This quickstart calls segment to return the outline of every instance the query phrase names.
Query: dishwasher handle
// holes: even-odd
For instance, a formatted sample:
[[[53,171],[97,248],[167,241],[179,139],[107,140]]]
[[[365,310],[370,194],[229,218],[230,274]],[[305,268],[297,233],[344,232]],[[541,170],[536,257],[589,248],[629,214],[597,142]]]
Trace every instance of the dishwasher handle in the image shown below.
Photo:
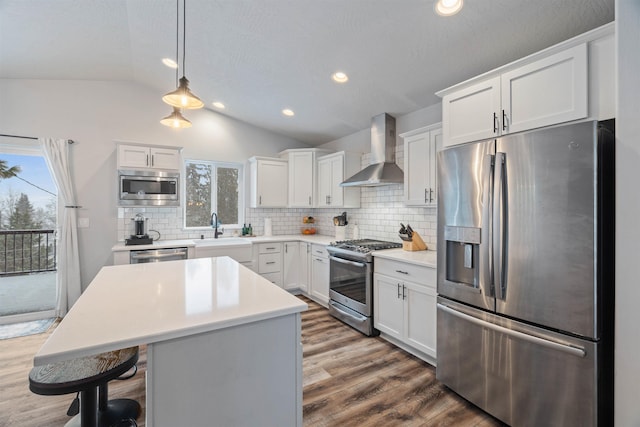
[[[130,251],[130,260],[133,264],[135,261],[148,260],[152,259],[160,261],[167,258],[180,259],[188,259],[187,253],[188,255],[187,248],[173,248],[169,249],[148,250]]]

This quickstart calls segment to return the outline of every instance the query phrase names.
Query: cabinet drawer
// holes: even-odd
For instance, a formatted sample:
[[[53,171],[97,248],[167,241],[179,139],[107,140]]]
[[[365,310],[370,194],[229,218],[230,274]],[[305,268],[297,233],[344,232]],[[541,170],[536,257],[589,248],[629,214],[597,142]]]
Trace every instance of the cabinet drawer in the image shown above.
[[[273,273],[269,273],[261,274],[261,276],[280,287],[283,287],[282,280],[282,276],[281,272],[275,272]]]
[[[378,257],[374,257],[374,269],[375,273],[378,273],[401,280],[405,280],[435,288],[436,288],[436,271],[435,269],[423,266],[384,259]]]
[[[260,243],[258,249],[259,247],[259,254],[279,253],[282,252],[282,243]]]
[[[317,244],[312,244],[311,246],[311,250],[312,256],[328,257],[328,253],[326,249],[326,246]]]
[[[282,265],[282,259],[280,253],[276,253],[272,254],[259,254],[259,274],[267,273],[280,272]]]

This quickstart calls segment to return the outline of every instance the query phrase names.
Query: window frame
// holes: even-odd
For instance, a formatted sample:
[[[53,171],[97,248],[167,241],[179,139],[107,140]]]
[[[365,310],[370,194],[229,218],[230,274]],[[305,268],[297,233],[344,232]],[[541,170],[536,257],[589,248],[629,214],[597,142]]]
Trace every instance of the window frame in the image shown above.
[[[244,185],[244,164],[239,162],[231,162],[210,160],[192,159],[185,159],[183,166],[183,176],[181,190],[184,197],[184,201],[182,209],[183,217],[183,229],[188,231],[203,230],[211,230],[211,225],[192,227],[187,227],[187,177],[186,172],[188,164],[198,164],[207,165],[212,167],[211,203],[210,212],[215,212],[217,205],[217,170],[219,167],[226,168],[233,168],[238,170],[238,224],[223,224],[224,229],[240,229],[244,221],[245,213],[244,204],[245,206]]]

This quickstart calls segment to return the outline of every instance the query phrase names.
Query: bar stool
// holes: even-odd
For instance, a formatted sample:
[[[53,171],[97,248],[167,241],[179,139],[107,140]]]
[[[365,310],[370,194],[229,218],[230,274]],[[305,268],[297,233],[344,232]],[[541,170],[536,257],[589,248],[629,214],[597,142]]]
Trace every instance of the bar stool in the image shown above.
[[[123,399],[108,400],[107,383],[111,380],[118,378],[134,367],[139,358],[138,346],[125,349],[102,353],[97,355],[85,357],[34,367],[29,373],[29,387],[32,392],[41,395],[59,395],[80,392],[80,413],[68,422],[65,427],[77,426],[86,427],[109,427],[116,424],[121,425],[122,420],[130,420],[129,425],[136,426],[135,421],[141,413],[140,405],[135,400]]]

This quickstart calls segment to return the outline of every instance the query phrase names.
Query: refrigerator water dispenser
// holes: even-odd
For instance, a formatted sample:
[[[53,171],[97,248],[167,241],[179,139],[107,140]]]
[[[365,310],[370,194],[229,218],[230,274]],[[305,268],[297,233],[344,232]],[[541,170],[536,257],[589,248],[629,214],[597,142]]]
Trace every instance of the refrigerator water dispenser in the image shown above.
[[[477,286],[480,238],[480,228],[446,226],[444,236],[446,244],[446,279],[452,282],[469,285],[473,287]]]

